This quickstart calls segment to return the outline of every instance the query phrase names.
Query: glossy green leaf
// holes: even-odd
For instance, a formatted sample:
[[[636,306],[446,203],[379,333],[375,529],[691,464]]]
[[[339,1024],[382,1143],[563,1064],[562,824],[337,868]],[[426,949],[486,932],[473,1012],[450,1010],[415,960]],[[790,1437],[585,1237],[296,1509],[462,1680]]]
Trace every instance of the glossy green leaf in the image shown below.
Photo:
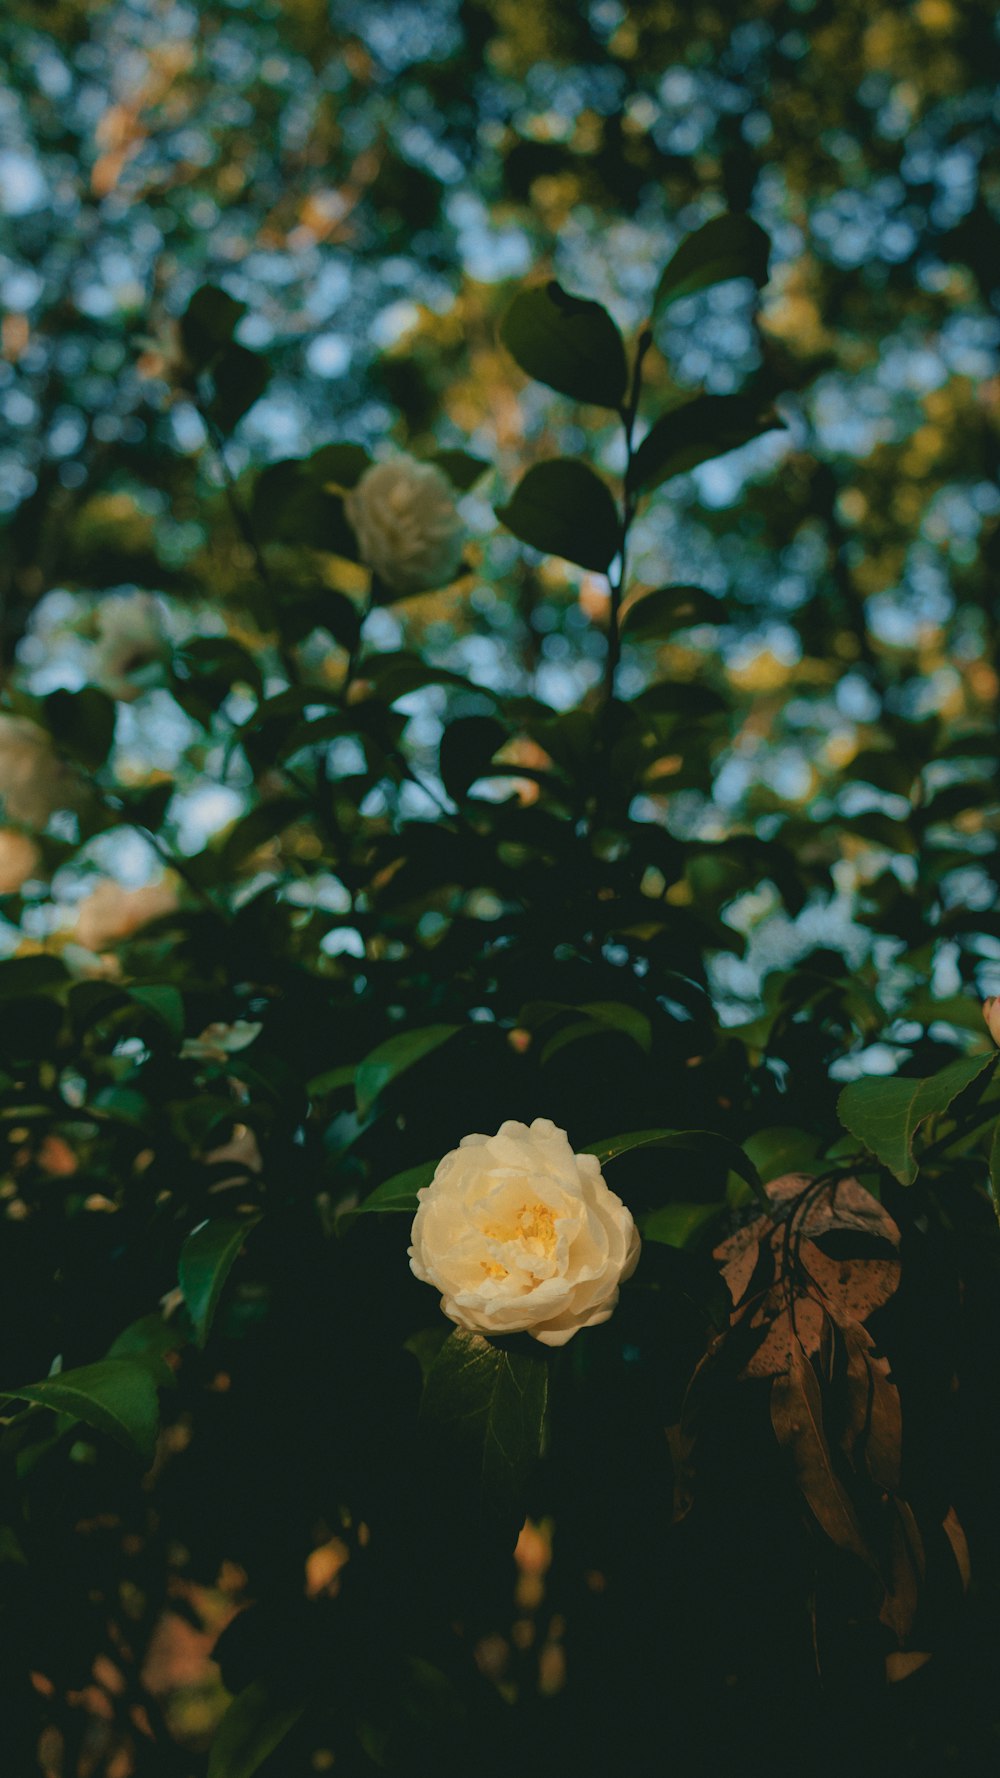
[[[644,592],[629,600],[622,608],[620,626],[622,635],[634,641],[652,640],[669,636],[679,630],[702,624],[720,625],[728,621],[725,607],[720,599],[696,586],[670,585]]]
[[[772,412],[763,412],[758,401],[739,395],[700,395],[660,416],[634,453],[629,482],[637,492],[648,493],[678,474],[687,472],[705,461],[722,456],[768,431],[783,427],[784,423]]]
[[[728,1138],[710,1131],[698,1130],[684,1131],[653,1129],[612,1137],[587,1146],[582,1152],[595,1154],[604,1168],[622,1155],[644,1148],[667,1148],[687,1151],[718,1163],[745,1180],[759,1196],[763,1196],[761,1182],[756,1169],[741,1147]]]
[[[589,569],[606,572],[621,544],[621,521],[609,488],[584,463],[571,459],[552,459],[529,468],[514,492],[508,505],[496,508],[497,516],[518,539],[543,553],[554,554]]]
[[[359,1063],[356,1076],[356,1092],[359,1117],[367,1117],[372,1110],[379,1095],[398,1076],[438,1048],[463,1028],[453,1024],[436,1024],[401,1032],[382,1043]]]
[[[646,1214],[640,1221],[641,1234],[644,1240],[650,1240],[679,1248],[685,1247],[702,1227],[719,1217],[726,1207],[724,1203],[700,1203],[680,1202],[667,1205]]]
[[[745,215],[726,214],[714,218],[684,238],[660,278],[654,298],[653,314],[679,299],[730,278],[746,276],[759,288],[767,282],[770,247],[769,237],[761,227]]]
[[[815,1134],[790,1126],[777,1126],[759,1131],[744,1139],[742,1146],[745,1153],[757,1170],[763,1184],[789,1173],[814,1170],[821,1146],[820,1140]]]
[[[303,1714],[307,1700],[304,1687],[291,1680],[277,1681],[259,1678],[233,1698],[212,1742],[208,1765],[208,1778],[252,1778],[264,1762],[289,1735]]]
[[[11,1396],[74,1418],[109,1436],[148,1462],[154,1455],[159,1422],[157,1387],[152,1366],[132,1356],[114,1356],[52,1376],[43,1381],[18,1387]]]
[[[438,1163],[428,1162],[407,1169],[394,1175],[380,1184],[358,1205],[347,1212],[341,1220],[345,1222],[365,1213],[404,1213],[411,1216],[415,1214],[418,1206],[417,1191],[431,1183]]]
[[[844,1127],[905,1185],[917,1178],[918,1162],[914,1154],[914,1140],[922,1124],[931,1116],[946,1111],[975,1080],[996,1063],[996,1051],[958,1059],[933,1076],[920,1078],[869,1076],[852,1082],[841,1091],[836,1109]]]
[[[166,1355],[179,1352],[186,1342],[186,1336],[177,1325],[168,1323],[160,1313],[154,1313],[139,1318],[125,1327],[109,1348],[107,1358],[125,1358],[146,1364],[160,1387],[173,1385],[175,1381],[174,1371],[166,1362]]]
[[[596,302],[569,294],[555,281],[520,292],[505,315],[500,330],[502,340],[522,370],[549,387],[576,400],[618,409],[624,401],[628,373],[624,344],[618,328],[606,310]]]
[[[548,1365],[544,1351],[528,1349],[527,1343],[499,1344],[474,1333],[457,1330],[448,1337],[427,1374],[421,1408],[421,1420],[443,1450],[454,1450],[455,1460],[469,1477],[479,1507],[484,1516],[509,1520],[523,1514],[525,1489],[542,1449],[548,1388]]]
[[[187,1237],[181,1250],[178,1271],[179,1285],[200,1346],[205,1345],[224,1286],[249,1232],[260,1220],[259,1215],[239,1219],[229,1218],[213,1220],[202,1224]]]

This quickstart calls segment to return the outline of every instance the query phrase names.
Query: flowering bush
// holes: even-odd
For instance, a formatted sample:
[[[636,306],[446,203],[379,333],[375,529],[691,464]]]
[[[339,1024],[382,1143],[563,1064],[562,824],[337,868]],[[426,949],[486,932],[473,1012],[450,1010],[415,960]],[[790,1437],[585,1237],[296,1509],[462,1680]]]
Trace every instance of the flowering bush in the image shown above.
[[[8,953],[0,965],[4,1190],[2,1606],[19,1637],[9,1738],[25,1772],[50,1728],[67,1749],[84,1708],[90,1771],[361,1773],[658,1772],[666,1740],[697,1732],[700,1771],[738,1696],[821,1683],[866,1696],[943,1650],[991,1520],[995,1448],[968,1462],[992,1382],[970,1330],[996,1290],[996,1001],[980,1016],[993,914],[939,901],[933,872],[972,870],[993,728],[971,708],[952,733],[889,702],[817,816],[776,796],[728,822],[717,780],[734,766],[738,679],[710,651],[732,614],[724,595],[681,581],[647,586],[630,572],[638,532],[667,483],[783,429],[779,376],[726,395],[677,390],[665,361],[672,304],[740,276],[753,291],[767,282],[768,240],[746,217],[719,215],[681,241],[634,341],[593,299],[532,279],[498,320],[506,367],[600,416],[572,456],[542,447],[499,471],[464,446],[379,460],[343,439],[238,476],[229,435],[267,385],[267,364],[236,338],[242,305],[204,285],[179,319],[184,358],[163,396],[198,416],[236,569],[199,607],[114,597],[100,606],[89,684],[16,679],[0,729]],[[543,697],[541,675],[507,679],[435,650],[435,617],[397,610],[453,583],[467,554],[470,635],[490,584],[508,623],[508,585],[568,587],[572,697]],[[845,881],[892,957],[855,966],[826,931],[756,978],[748,1006],[723,991],[764,907],[829,919]],[[201,1653],[200,1715],[181,1723],[161,1668],[178,1620]],[[139,724],[146,702],[180,741],[169,769]],[[898,878],[872,860],[906,839],[922,865]],[[945,994],[931,951],[940,940],[959,978]],[[891,812],[840,791],[884,785]],[[773,686],[740,731],[749,749]]]

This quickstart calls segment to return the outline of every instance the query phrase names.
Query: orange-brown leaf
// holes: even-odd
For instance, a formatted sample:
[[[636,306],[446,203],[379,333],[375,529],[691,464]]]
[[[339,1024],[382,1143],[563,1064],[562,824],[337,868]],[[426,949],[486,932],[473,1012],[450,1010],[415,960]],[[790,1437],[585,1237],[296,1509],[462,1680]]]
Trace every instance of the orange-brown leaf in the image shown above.
[[[767,1326],[767,1332],[742,1371],[740,1376],[761,1378],[788,1372],[793,1348],[798,1344],[811,1358],[820,1353],[824,1343],[824,1334],[828,1325],[822,1306],[810,1296],[798,1296],[794,1302],[794,1321],[783,1289],[775,1286],[763,1299],[750,1320],[750,1327]]]
[[[771,1390],[771,1420],[779,1444],[791,1457],[801,1491],[818,1523],[837,1546],[853,1553],[871,1567],[877,1566],[866,1542],[852,1502],[835,1471],[824,1431],[822,1405],[818,1378],[799,1341],[793,1341],[788,1371],[775,1377]]]

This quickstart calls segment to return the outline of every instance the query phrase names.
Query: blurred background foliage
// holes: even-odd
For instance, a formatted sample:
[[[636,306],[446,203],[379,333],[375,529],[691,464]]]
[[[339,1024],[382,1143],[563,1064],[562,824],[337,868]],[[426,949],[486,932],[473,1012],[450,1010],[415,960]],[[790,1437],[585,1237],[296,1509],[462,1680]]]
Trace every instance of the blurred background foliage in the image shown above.
[[[552,1115],[580,1145],[631,1128],[698,1125],[747,1144],[763,1171],[838,1152],[837,1091],[860,1073],[925,1076],[983,1043],[979,1000],[1000,988],[997,873],[998,247],[995,10],[984,2],[679,4],[301,0],[265,5],[9,0],[0,27],[7,78],[0,96],[0,646],[8,711],[44,724],[68,762],[61,796],[6,798],[0,935],[4,1081],[3,1388],[149,1345],[159,1299],[177,1324],[176,1256],[200,1218],[266,1208],[207,1348],[187,1350],[144,1490],[126,1458],[34,1412],[13,1422],[0,1476],[12,1759],[22,1771],[200,1774],[227,1695],[290,1663],[339,1676],[327,1701],[347,1740],[301,1724],[267,1771],[501,1771],[530,1744],[542,1771],[662,1770],[665,1748],[689,1772],[772,1758],[775,1673],[787,1676],[782,1734],[802,1766],[938,1773],[945,1755],[988,1770],[998,1554],[989,1496],[1000,1462],[989,1405],[997,1258],[981,1143],[963,1138],[906,1193],[882,1180],[916,1280],[896,1318],[912,1384],[912,1460],[938,1520],[956,1496],[982,1579],[965,1625],[946,1585],[929,1635],[937,1654],[858,1738],[855,1716],[817,1742],[815,1679],[804,1653],[809,1556],[781,1487],[738,1415],[723,1450],[747,1490],[685,1556],[657,1534],[671,1486],[663,1437],[716,1311],[709,1239],[747,1196],[716,1155],[664,1181],[662,1159],[633,1155],[618,1186],[640,1214],[681,1213],[610,1332],[591,1340],[516,1552],[478,1549],[474,1589],[423,1496],[395,1498],[420,1380],[409,1340],[434,1318],[406,1272],[398,1218],[374,1216],[333,1237],[336,1210],[504,1116]],[[658,313],[645,369],[645,418],[687,391],[747,395],[782,425],[673,478],[638,515],[629,547],[633,586],[704,588],[696,622],[624,633],[615,729],[598,731],[611,599],[604,576],[519,545],[493,516],[529,465],[579,455],[613,480],[626,463],[618,423],[523,378],[499,337],[512,296],[538,275],[604,303],[634,339],[677,242],[720,211],[753,216],[772,239],[770,280],[715,283]],[[342,445],[472,454],[487,467],[462,495],[467,569],[448,589],[375,605],[357,642],[366,582],[309,458]],[[463,1029],[365,1103],[356,1065],[395,1033],[441,1024]],[[863,1637],[838,1644],[832,1664],[843,1695],[867,1708],[885,1650]],[[462,1692],[446,1644],[458,1600],[477,1679]],[[232,1618],[221,1673],[208,1654]]]
[[[237,338],[267,358],[271,380],[229,447],[234,473],[338,439],[473,449],[497,469],[477,491],[471,519],[482,535],[474,585],[383,619],[381,646],[417,641],[438,661],[565,708],[600,676],[602,587],[558,562],[528,567],[508,538],[493,536],[489,501],[533,455],[587,448],[612,468],[618,445],[597,416],[517,385],[496,324],[517,278],[548,269],[634,327],[648,313],[659,270],[679,236],[721,207],[751,210],[774,237],[773,273],[756,326],[748,287],[724,284],[671,308],[646,379],[727,393],[746,381],[780,397],[786,428],[674,484],[640,523],[632,568],[645,582],[693,581],[726,595],[726,626],[671,643],[659,663],[674,676],[712,675],[731,694],[736,716],[710,799],[694,784],[670,799],[674,830],[713,837],[743,823],[845,822],[833,903],[822,907],[858,965],[877,943],[851,916],[872,899],[897,903],[896,932],[922,861],[909,847],[873,848],[871,814],[899,811],[909,783],[874,754],[919,752],[947,782],[943,735],[995,710],[996,409],[994,23],[991,7],[929,4],[882,9],[794,5],[687,13],[667,6],[272,7],[75,6],[10,9],[3,31],[11,78],[4,100],[4,355],[5,657],[17,647],[39,690],[82,681],[88,598],[133,584],[172,596],[178,635],[217,626],[220,599],[238,629],[250,564],[221,511],[220,471],[197,410],[171,380],[177,318],[197,285],[217,282],[247,307]],[[134,761],[181,771],[179,811],[199,799],[199,749],[154,698],[118,740]],[[794,934],[784,913],[748,903],[752,967],[726,959],[718,983],[736,1004],[752,1003],[761,964],[807,946],[819,929],[807,911]],[[942,908],[992,895],[984,838],[982,864],[938,873]],[[935,965],[951,988],[991,956],[942,945]],[[637,690],[654,665],[643,649],[626,651],[622,687]],[[233,787],[196,824],[200,832],[240,807]],[[860,753],[873,776],[845,792],[844,774]],[[427,699],[419,732],[433,738],[435,705]]]

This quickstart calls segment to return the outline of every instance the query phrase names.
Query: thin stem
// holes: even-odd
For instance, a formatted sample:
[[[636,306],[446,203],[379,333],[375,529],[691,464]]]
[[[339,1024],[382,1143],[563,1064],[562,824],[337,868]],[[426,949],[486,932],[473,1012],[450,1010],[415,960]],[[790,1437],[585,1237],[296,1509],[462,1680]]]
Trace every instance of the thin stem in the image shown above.
[[[291,685],[300,684],[301,677],[296,659],[281,637],[279,617],[280,605],[276,586],[249,513],[241,498],[227,454],[224,436],[204,403],[199,400],[198,410],[205,425],[213,454],[218,464],[228,505],[235,525],[252,558],[267,604],[268,620],[277,633],[277,648],[284,672]]]
[[[621,415],[626,441],[626,462],[622,522],[616,573],[608,578],[611,597],[609,619],[608,644],[605,666],[604,689],[605,706],[614,699],[616,675],[621,653],[620,614],[627,576],[627,551],[629,532],[637,509],[638,495],[632,484],[634,453],[633,439],[641,392],[642,364],[653,340],[652,331],[647,324],[639,335],[630,388]]]

